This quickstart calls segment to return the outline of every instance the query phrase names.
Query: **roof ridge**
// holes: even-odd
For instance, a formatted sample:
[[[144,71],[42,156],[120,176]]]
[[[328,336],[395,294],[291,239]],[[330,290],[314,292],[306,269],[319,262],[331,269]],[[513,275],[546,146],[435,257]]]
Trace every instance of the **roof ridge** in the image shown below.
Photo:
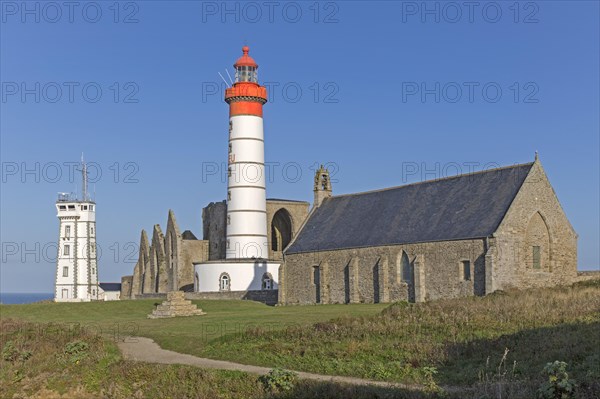
[[[511,165],[496,168],[461,174],[453,176],[448,176],[440,178],[410,183],[402,185],[370,190],[361,192],[333,195],[327,199],[361,195],[374,193],[392,190],[411,186],[442,181],[460,178],[470,176],[493,172],[498,172],[496,171],[526,166],[532,166],[535,162],[529,162],[525,163]]]

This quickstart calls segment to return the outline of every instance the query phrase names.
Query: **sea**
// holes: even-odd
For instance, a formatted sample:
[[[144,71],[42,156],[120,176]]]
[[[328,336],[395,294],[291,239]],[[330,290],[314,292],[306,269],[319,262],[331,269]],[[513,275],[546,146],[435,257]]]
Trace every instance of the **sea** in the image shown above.
[[[0,304],[24,304],[36,302],[44,300],[51,300],[55,297],[53,293],[8,293],[0,292]]]

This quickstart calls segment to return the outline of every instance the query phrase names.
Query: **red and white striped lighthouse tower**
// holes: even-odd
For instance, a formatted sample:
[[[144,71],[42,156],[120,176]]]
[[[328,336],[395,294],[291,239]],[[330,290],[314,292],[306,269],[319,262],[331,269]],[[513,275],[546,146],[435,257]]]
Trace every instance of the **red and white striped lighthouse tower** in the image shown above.
[[[257,65],[253,58],[248,55],[249,47],[243,46],[243,54],[235,63],[235,82],[231,88],[226,89],[225,100],[229,105],[229,142],[226,247],[226,259],[268,258],[265,173],[264,156],[263,105],[268,101],[266,88],[258,84]]]
[[[229,141],[226,236],[226,259],[209,260],[194,264],[195,277],[194,290],[198,292],[236,292],[244,297],[253,291],[278,290],[280,262],[269,260],[267,233],[266,192],[266,183],[264,158],[263,106],[267,101],[267,92],[265,87],[259,85],[257,73],[258,65],[248,54],[250,49],[245,45],[242,49],[243,54],[235,63],[235,82],[231,88],[226,89],[225,100],[229,105]],[[264,281],[270,281],[267,286]]]

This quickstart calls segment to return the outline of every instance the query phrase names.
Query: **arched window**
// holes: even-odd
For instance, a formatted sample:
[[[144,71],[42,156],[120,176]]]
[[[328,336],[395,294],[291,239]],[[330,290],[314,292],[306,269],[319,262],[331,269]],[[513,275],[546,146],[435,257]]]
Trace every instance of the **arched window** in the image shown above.
[[[229,291],[230,289],[230,276],[226,273],[222,273],[219,279],[219,290],[222,291]]]
[[[272,290],[273,288],[273,280],[272,276],[268,273],[264,273],[262,277],[262,290]]]
[[[551,271],[550,265],[551,255],[550,245],[551,247],[550,233],[547,225],[542,215],[537,211],[531,218],[527,227],[525,242],[526,247],[524,252],[525,256],[525,263],[527,268],[537,270]]]
[[[409,258],[406,252],[403,250],[399,256],[398,264],[397,264],[399,276],[398,274],[398,280],[404,282],[408,283],[412,282],[413,278],[413,270],[411,266]]]
[[[272,220],[271,229],[271,249],[274,251],[283,251],[289,244],[292,238],[292,223],[290,214],[286,209],[282,208],[275,213]]]

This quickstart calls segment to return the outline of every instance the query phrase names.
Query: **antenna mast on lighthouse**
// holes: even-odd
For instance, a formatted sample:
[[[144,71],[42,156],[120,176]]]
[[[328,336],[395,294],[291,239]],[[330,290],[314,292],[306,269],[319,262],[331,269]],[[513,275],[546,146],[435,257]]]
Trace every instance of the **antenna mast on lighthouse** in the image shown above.
[[[87,201],[89,200],[88,195],[88,184],[87,167],[86,163],[84,161],[83,152],[81,157],[82,177],[82,201]]]

